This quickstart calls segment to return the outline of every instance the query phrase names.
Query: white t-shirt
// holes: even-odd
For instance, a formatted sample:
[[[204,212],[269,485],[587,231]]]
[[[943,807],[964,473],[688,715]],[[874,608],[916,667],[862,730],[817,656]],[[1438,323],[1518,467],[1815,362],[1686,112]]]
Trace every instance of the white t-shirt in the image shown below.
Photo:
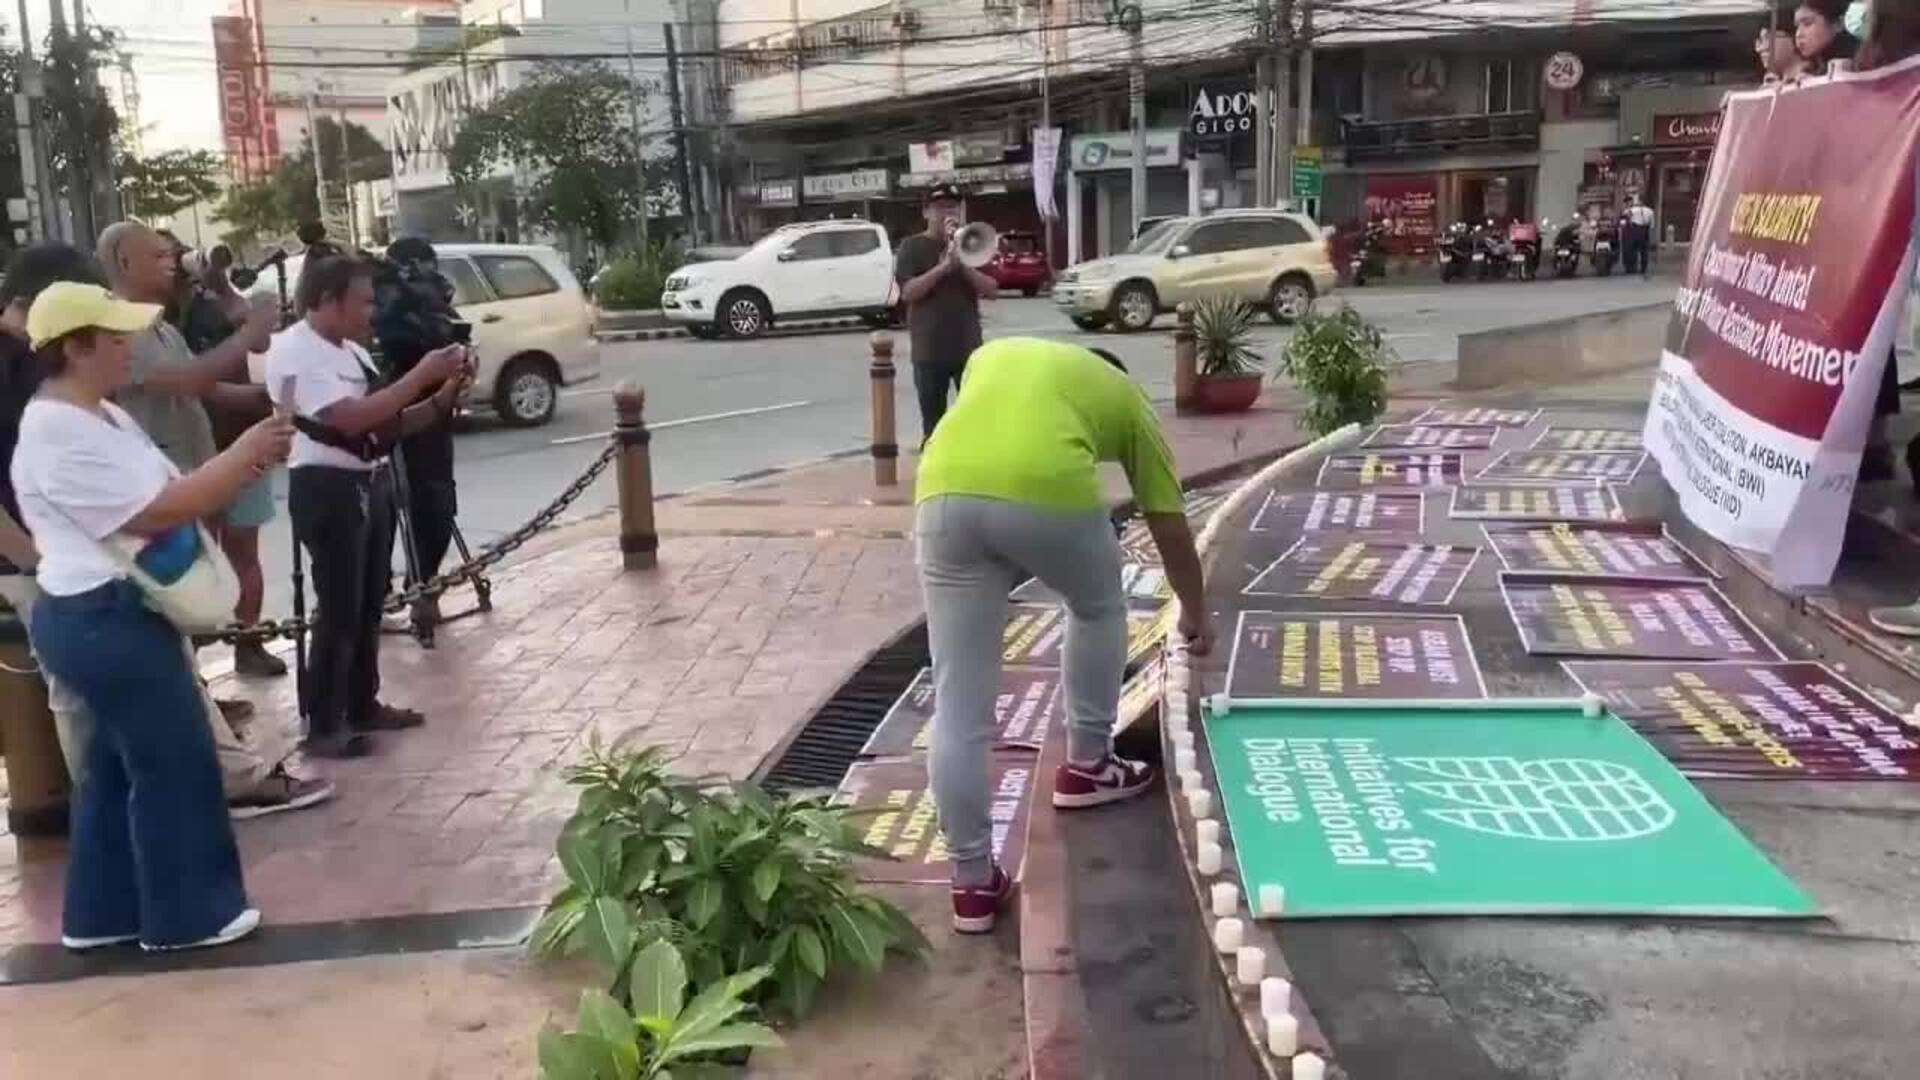
[[[364,348],[350,341],[336,345],[315,332],[305,319],[274,335],[265,362],[265,384],[276,406],[289,404],[280,400],[284,381],[294,379],[292,410],[299,416],[317,420],[321,411],[342,400],[367,396],[373,364]],[[315,441],[301,432],[294,436],[288,467],[321,466],[362,471],[371,470],[374,465],[344,450]]]
[[[49,595],[66,596],[86,592],[125,575],[120,564],[103,550],[100,541],[116,532],[154,500],[179,471],[126,411],[110,402],[104,402],[105,417],[65,401],[36,397],[24,409],[11,474],[25,524],[40,555],[37,577],[40,588]]]

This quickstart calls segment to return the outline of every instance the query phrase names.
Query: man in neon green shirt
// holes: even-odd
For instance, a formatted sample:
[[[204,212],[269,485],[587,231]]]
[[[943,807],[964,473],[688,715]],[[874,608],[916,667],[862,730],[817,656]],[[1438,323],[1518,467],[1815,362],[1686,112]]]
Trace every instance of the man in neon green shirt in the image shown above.
[[[984,345],[969,358],[958,397],[928,443],[918,470],[916,536],[934,666],[935,712],[931,767],[936,805],[954,865],[954,928],[966,934],[990,931],[1012,888],[1008,877],[992,861],[988,763],[1010,590],[1030,574],[1062,597],[1069,614],[1064,670],[1068,718],[1068,760],[1054,775],[1054,807],[1092,807],[1138,795],[1155,779],[1152,766],[1115,757],[1110,746],[1125,662],[1127,625],[1118,542],[1100,494],[1097,465],[1111,461],[1123,466],[1180,604],[1179,629],[1196,654],[1208,651],[1213,635],[1204,604],[1201,566],[1187,522],[1172,459],[1151,405],[1115,359],[1071,344],[1035,338],[1003,338]]]

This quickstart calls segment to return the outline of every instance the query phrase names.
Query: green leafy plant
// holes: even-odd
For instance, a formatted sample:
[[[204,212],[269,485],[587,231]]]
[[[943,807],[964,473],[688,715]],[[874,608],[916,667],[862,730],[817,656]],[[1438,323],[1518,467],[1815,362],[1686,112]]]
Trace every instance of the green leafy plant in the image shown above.
[[[595,302],[607,310],[632,310],[657,308],[668,277],[683,264],[684,258],[678,247],[667,243],[656,243],[644,249],[624,254],[611,261],[602,269],[595,283]]]
[[[570,883],[550,902],[529,943],[537,955],[586,953],[603,970],[615,1000],[632,994],[630,957],[658,942],[670,943],[683,955],[693,986],[706,988],[744,971],[765,968],[767,976],[750,987],[752,999],[794,1016],[805,1015],[822,983],[844,970],[877,974],[890,951],[919,956],[930,946],[911,920],[886,900],[858,888],[852,869],[854,855],[873,854],[847,810],[820,798],[774,797],[749,784],[705,787],[673,778],[667,757],[655,747],[625,754],[594,745],[566,778],[581,789],[578,809],[559,840],[558,856]]]
[[[1192,310],[1198,373],[1203,376],[1228,377],[1259,373],[1264,365],[1250,344],[1257,312],[1233,297],[1215,296],[1195,301]]]
[[[753,968],[711,983],[689,1002],[686,998],[688,979],[683,959],[672,944],[657,940],[634,955],[628,980],[631,991],[631,1010],[602,989],[583,991],[574,1032],[546,1030],[539,1036],[538,1053],[543,1080],[686,1080],[715,1072],[714,1058],[781,1044],[777,1035],[762,1024],[737,1019],[751,1007],[745,995],[767,976],[766,968]]]
[[[1386,400],[1386,366],[1395,356],[1380,330],[1345,305],[1331,313],[1312,312],[1301,316],[1284,351],[1280,371],[1291,378],[1308,400],[1300,415],[1301,426],[1322,436],[1350,423],[1369,424],[1384,411]]]

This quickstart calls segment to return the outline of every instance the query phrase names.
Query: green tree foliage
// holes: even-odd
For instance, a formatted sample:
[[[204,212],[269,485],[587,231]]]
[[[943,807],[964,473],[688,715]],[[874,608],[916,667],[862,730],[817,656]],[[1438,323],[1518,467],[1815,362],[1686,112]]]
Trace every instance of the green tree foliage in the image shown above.
[[[205,150],[172,150],[144,157],[122,152],[117,162],[116,171],[126,212],[131,217],[150,219],[168,217],[195,204],[212,198],[220,193],[220,179],[226,168],[219,154]]]
[[[311,143],[290,154],[283,155],[273,171],[260,182],[231,186],[212,217],[228,227],[223,239],[246,248],[292,232],[300,222],[320,218]],[[391,174],[391,162],[387,152],[367,129],[350,121],[345,125],[343,146],[342,130],[329,118],[317,117],[315,127],[330,183],[344,176],[356,182],[385,178]]]

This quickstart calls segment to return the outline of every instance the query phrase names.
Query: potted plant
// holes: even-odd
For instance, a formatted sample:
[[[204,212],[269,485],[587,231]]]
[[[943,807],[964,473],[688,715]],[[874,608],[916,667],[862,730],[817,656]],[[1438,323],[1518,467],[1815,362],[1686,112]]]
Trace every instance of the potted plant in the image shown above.
[[[1345,304],[1333,313],[1309,313],[1301,316],[1283,352],[1279,371],[1292,379],[1307,401],[1298,418],[1302,428],[1320,436],[1352,423],[1369,424],[1384,411],[1386,400],[1386,366],[1395,357],[1382,332]]]
[[[1196,301],[1191,308],[1197,375],[1194,406],[1201,413],[1234,413],[1249,410],[1258,399],[1266,375],[1260,358],[1250,346],[1256,313],[1254,309],[1232,297],[1212,297]]]

